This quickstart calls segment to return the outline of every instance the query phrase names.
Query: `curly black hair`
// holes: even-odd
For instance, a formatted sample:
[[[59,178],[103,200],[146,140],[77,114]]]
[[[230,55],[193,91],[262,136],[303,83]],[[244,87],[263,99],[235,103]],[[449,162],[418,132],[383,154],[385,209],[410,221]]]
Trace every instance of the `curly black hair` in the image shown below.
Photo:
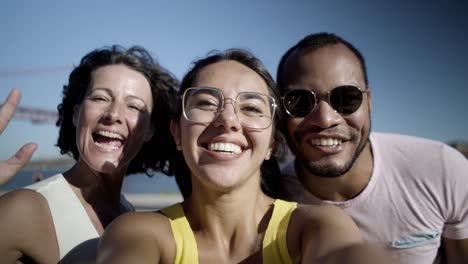
[[[142,74],[149,82],[153,99],[153,105],[151,121],[155,128],[154,135],[151,140],[145,143],[136,156],[129,164],[126,174],[141,173],[151,175],[153,171],[160,171],[168,175],[173,175],[173,156],[176,152],[175,144],[170,131],[170,121],[175,115],[178,95],[177,90],[179,82],[171,73],[156,62],[147,50],[139,46],[134,46],[127,49],[121,46],[115,45],[93,50],[82,58],[80,64],[70,73],[68,84],[63,87],[63,96],[62,101],[57,107],[59,115],[56,125],[60,127],[57,145],[60,149],[60,154],[67,154],[77,160],[80,154],[78,150],[75,136],[76,128],[72,121],[74,107],[81,104],[93,78],[93,73],[102,66],[121,64]]]

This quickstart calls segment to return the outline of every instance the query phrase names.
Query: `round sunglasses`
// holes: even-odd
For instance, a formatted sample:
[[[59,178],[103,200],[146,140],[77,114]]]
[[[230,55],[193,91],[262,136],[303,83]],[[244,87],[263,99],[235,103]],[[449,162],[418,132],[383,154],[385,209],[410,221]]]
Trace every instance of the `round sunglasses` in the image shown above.
[[[327,92],[327,98],[319,98],[325,101],[338,113],[342,115],[349,115],[357,111],[361,106],[363,99],[363,93],[369,92],[369,89],[363,90],[355,86],[349,85],[345,85],[341,86],[338,86]],[[313,111],[314,111],[318,104],[319,99],[316,93],[307,89],[297,89],[288,91],[283,97],[283,106],[288,114],[293,117],[304,117]]]

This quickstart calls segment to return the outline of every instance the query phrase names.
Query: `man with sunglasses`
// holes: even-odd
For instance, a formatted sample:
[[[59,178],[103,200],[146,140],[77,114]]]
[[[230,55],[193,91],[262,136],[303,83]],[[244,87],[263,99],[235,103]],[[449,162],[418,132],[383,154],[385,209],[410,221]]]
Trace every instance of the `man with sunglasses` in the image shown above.
[[[425,139],[401,135],[371,132],[370,112],[372,108],[370,91],[364,58],[352,44],[333,34],[317,33],[306,37],[286,52],[279,63],[277,80],[283,94],[283,106],[287,115],[282,130],[296,159],[283,169],[283,180],[289,191],[291,199],[302,203],[329,204],[341,207],[355,220],[365,239],[388,248],[401,263],[468,263],[468,160],[457,151],[442,143]]]

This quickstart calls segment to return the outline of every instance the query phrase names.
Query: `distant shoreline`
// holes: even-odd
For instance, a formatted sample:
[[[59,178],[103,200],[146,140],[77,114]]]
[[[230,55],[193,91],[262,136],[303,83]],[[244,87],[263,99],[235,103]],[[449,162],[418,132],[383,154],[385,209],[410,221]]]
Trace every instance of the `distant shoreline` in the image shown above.
[[[31,161],[21,170],[26,171],[39,171],[50,170],[63,171],[67,170],[72,167],[75,163],[75,160],[70,157],[66,156],[64,156],[64,157],[56,159],[52,159],[34,160]]]
[[[123,193],[127,200],[135,207],[136,211],[156,211],[160,209],[168,206],[182,201],[183,199],[182,195],[178,193]],[[10,191],[8,190],[0,190],[0,196]]]

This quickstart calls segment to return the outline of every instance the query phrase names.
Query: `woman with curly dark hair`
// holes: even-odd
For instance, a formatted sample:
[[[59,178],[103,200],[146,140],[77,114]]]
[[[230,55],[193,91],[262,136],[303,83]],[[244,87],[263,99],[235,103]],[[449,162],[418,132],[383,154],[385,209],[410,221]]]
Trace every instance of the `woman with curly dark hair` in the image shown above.
[[[32,262],[38,263],[77,262],[93,261],[98,239],[108,224],[115,218],[125,212],[134,210],[121,194],[123,180],[126,175],[134,173],[145,173],[149,175],[153,171],[160,171],[171,175],[173,170],[172,157],[175,152],[175,145],[171,138],[169,126],[171,117],[175,112],[177,96],[176,90],[178,82],[171,74],[157,63],[145,49],[136,46],[128,49],[118,46],[113,46],[95,50],[82,58],[81,63],[70,73],[68,85],[64,86],[62,103],[58,106],[59,118],[56,125],[60,127],[58,143],[61,153],[73,156],[76,162],[69,170],[22,189],[14,191],[0,197],[0,255],[3,263]]]

